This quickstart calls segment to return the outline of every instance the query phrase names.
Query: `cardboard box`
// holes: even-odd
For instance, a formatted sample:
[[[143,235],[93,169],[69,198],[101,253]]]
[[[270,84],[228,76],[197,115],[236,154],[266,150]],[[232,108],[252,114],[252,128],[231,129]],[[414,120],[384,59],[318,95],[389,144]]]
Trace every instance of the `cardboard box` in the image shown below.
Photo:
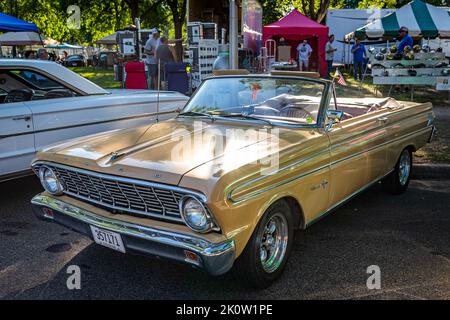
[[[278,61],[289,62],[291,58],[291,46],[279,46],[278,49]]]

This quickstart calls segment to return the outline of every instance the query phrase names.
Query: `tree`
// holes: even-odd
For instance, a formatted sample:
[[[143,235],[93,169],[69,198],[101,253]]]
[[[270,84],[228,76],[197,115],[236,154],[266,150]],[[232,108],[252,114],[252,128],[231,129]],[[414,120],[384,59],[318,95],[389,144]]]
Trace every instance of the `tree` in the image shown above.
[[[281,0],[261,0],[260,2],[262,6],[263,10],[263,26],[274,22],[278,20],[288,13],[292,8],[291,1]]]
[[[183,26],[186,19],[187,4],[187,0],[165,0],[170,9],[172,13],[173,21],[174,25],[175,37],[177,39],[182,39],[183,33]],[[183,50],[181,41],[176,41],[176,50],[177,56],[180,60]]]
[[[293,1],[295,6],[300,8],[300,11],[312,19],[320,23],[322,23],[326,17],[327,11],[330,6],[331,0],[296,0],[298,1]]]
[[[327,10],[331,7],[336,8],[340,8],[352,6],[351,2],[354,2],[356,7],[357,1],[335,0],[261,0],[261,4],[263,8],[263,25],[268,24],[278,20],[295,8],[312,19],[320,23],[323,23],[326,16]]]
[[[397,4],[397,0],[364,0],[359,2],[358,7],[360,9],[379,8],[395,8]]]

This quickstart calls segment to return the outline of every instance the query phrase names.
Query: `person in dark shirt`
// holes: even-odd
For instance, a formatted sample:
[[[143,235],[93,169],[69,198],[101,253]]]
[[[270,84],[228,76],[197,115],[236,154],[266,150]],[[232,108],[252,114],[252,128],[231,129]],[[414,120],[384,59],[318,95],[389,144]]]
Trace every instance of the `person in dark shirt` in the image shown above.
[[[289,44],[284,37],[282,37],[279,39],[279,43],[278,46],[289,46]]]
[[[403,26],[399,29],[399,38],[401,39],[397,49],[397,55],[400,55],[400,57],[403,55],[405,47],[408,46],[412,48],[413,46],[413,41],[412,37],[408,34],[408,28],[407,28]],[[408,87],[401,85],[396,85],[394,89],[396,93],[401,91],[406,92],[408,91]]]
[[[358,80],[358,75],[360,80],[362,79],[362,71],[365,60],[366,56],[367,58],[367,53],[365,47],[361,42],[361,39],[357,38],[356,40],[356,44],[352,47],[351,51],[353,54],[354,80]]]
[[[25,51],[24,55],[25,59],[34,59],[36,58],[36,54],[35,51],[31,50],[26,50],[28,51]]]
[[[408,28],[404,27],[401,27],[399,31],[399,36],[401,40],[398,46],[398,52],[399,54],[403,54],[404,50],[405,47],[408,46],[412,48],[413,46],[413,41],[412,37],[408,34]]]
[[[170,62],[174,62],[174,57],[168,43],[168,39],[165,35],[160,38],[160,45],[157,47],[155,56],[157,61],[160,65],[160,71],[161,81],[166,81],[165,72],[165,65]]]

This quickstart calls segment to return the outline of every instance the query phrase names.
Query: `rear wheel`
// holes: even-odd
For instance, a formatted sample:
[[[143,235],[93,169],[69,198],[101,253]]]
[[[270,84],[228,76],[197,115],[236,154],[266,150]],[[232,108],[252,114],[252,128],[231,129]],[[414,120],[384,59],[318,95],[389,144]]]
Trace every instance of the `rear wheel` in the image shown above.
[[[290,206],[284,201],[279,201],[271,206],[263,216],[243,252],[236,262],[236,266],[235,271],[237,275],[247,286],[255,288],[265,288],[271,285],[282,273],[286,264],[292,246],[294,234],[293,221]]]
[[[406,191],[408,187],[410,180],[412,168],[412,152],[408,149],[404,149],[400,155],[394,170],[389,176],[385,178],[382,182],[383,189],[387,192],[395,195],[400,194]]]

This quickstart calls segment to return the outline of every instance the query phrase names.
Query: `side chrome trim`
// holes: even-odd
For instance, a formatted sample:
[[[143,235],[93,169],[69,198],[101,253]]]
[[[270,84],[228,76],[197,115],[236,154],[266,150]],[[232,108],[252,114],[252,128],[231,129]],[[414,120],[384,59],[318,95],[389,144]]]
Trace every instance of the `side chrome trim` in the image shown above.
[[[297,165],[301,164],[318,156],[324,153],[329,153],[329,152],[328,148],[324,150],[320,151],[313,154],[305,158],[296,161],[285,166],[281,168],[280,168],[271,174],[270,175],[276,174],[283,171],[287,170]],[[232,194],[235,190],[239,188],[244,187],[258,181],[265,179],[269,175],[265,175],[248,181],[230,190],[227,196],[228,200],[232,201],[233,202],[237,202],[232,198]],[[231,184],[225,188],[225,192],[232,187],[234,183]],[[325,167],[329,165],[326,165],[322,167]],[[313,170],[314,172],[319,170]]]
[[[235,245],[234,240],[229,240],[219,243],[215,243],[190,235],[161,230],[154,228],[126,222],[115,219],[104,217],[84,209],[62,201],[54,197],[43,194],[39,194],[31,200],[34,210],[38,209],[47,208],[52,209],[62,214],[87,224],[126,235],[165,245],[195,252],[202,258],[203,268],[209,273],[213,275],[218,275],[224,273],[230,269],[233,264],[235,257]],[[54,219],[45,216],[43,212],[35,212],[41,218],[50,221]]]
[[[283,185],[294,181],[302,178],[313,173],[317,172],[329,167],[331,165],[327,164],[319,167],[315,169],[309,171],[292,177],[288,179],[273,185],[271,185],[265,188],[255,191],[237,199],[232,198],[232,193],[235,189],[229,193],[228,198],[228,200],[234,204],[237,204],[252,198],[262,193],[266,192]]]
[[[313,219],[310,221],[306,223],[305,228],[306,228],[325,217],[352,199],[371,187],[393,172],[395,170],[391,170],[386,174],[370,182],[350,195],[340,201],[325,211],[321,213]]]
[[[228,200],[233,203],[236,204],[241,202],[252,198],[264,192],[269,191],[273,189],[298,179],[300,179],[310,174],[314,173],[327,167],[330,167],[339,163],[361,155],[365,153],[370,152],[384,146],[394,143],[398,141],[423,132],[428,130],[434,126],[428,126],[426,127],[385,142],[369,149],[361,151],[355,153],[345,157],[332,162],[328,164],[315,169],[295,176],[289,179],[267,187],[263,189],[255,191],[238,199],[233,198],[232,194],[235,190],[244,186],[250,185],[255,182],[259,181],[268,177],[269,176],[263,176],[247,181],[242,184],[237,186],[228,192],[227,197]],[[279,169],[275,172],[273,174],[280,172],[307,161],[319,155],[331,151],[327,149],[316,153],[303,159],[296,161],[293,163]],[[234,183],[224,189],[226,190],[231,187]]]
[[[68,129],[83,127],[92,125],[96,125],[114,122],[119,121],[124,121],[138,119],[155,116],[160,115],[173,114],[177,114],[176,110],[171,111],[166,111],[158,113],[148,113],[140,115],[136,115],[125,117],[106,120],[99,121],[80,124],[45,129],[19,133],[7,135],[0,135],[0,139],[2,139],[19,136],[30,134],[37,134],[41,133],[54,131]]]

